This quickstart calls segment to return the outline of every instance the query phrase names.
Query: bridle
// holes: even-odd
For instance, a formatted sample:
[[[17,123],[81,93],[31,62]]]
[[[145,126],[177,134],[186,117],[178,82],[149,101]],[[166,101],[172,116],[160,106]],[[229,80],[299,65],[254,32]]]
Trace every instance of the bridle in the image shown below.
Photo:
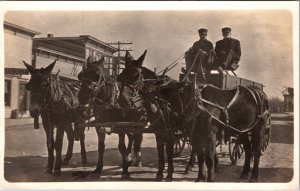
[[[92,105],[97,100],[101,102],[103,102],[97,98],[97,96],[100,91],[100,90],[104,88],[107,82],[106,76],[102,74],[102,69],[97,66],[94,64],[89,64],[88,68],[89,67],[91,67],[97,70],[98,70],[99,74],[99,79],[95,82],[91,80],[90,79],[83,76],[80,80],[82,82],[82,86],[85,86],[91,93],[91,99],[88,105]],[[88,82],[89,85],[88,85],[84,82]]]

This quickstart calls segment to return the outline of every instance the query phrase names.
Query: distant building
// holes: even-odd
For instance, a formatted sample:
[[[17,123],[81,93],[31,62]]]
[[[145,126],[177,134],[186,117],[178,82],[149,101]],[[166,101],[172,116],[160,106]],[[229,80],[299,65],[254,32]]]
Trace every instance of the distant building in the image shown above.
[[[5,118],[14,118],[21,115],[28,115],[29,101],[29,95],[25,88],[25,84],[27,83],[28,79],[28,73],[22,61],[26,61],[27,63],[31,63],[32,59],[32,49],[33,37],[41,33],[4,21],[4,54],[5,82],[4,86],[5,100]]]
[[[34,38],[33,43],[33,61],[32,65],[37,68],[45,67],[57,59],[56,64],[52,72],[55,73],[59,70],[59,75],[67,78],[77,80],[78,73],[82,70],[82,67],[85,67],[86,61],[89,56],[94,60],[98,60],[105,56],[105,63],[113,63],[113,55],[117,50],[116,48],[97,39],[93,37],[87,35],[83,35],[78,37],[55,37],[51,34],[49,34],[44,38]],[[108,65],[106,67],[111,67],[113,65]],[[110,68],[110,72],[113,70]]]
[[[284,111],[287,112],[293,112],[294,110],[294,89],[290,87],[288,87],[283,91],[284,103]]]

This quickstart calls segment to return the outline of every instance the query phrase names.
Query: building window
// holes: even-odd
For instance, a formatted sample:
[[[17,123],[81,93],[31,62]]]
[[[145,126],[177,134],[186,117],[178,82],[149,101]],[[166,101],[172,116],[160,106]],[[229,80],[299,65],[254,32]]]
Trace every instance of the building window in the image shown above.
[[[11,104],[11,80],[5,80],[5,106],[10,106]]]

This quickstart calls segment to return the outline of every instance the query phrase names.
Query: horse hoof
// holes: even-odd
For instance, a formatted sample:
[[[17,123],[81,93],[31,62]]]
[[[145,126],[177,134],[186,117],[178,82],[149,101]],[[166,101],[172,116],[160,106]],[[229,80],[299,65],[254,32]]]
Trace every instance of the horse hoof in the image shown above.
[[[61,171],[59,170],[54,170],[53,173],[53,175],[57,177],[61,175]]]
[[[250,182],[254,183],[258,182],[258,178],[250,178],[249,181]]]
[[[194,181],[197,182],[205,182],[206,181],[206,177],[204,176],[200,177],[199,177]]]
[[[94,172],[91,172],[88,176],[92,177],[93,178],[100,178],[101,177],[101,173],[93,171]]]
[[[168,176],[166,178],[166,182],[172,182],[173,180],[173,178]]]
[[[122,179],[126,180],[130,179],[130,173],[129,172],[127,173],[122,173]]]
[[[164,177],[162,176],[164,175],[156,175],[156,181],[162,181]]]
[[[240,177],[241,181],[242,180],[248,179],[249,175],[248,173],[242,173]]]
[[[134,165],[137,167],[142,167],[143,166],[141,161],[139,162],[138,162]]]
[[[188,167],[187,167],[184,172],[184,174],[190,174],[188,173],[192,172],[192,168]]]

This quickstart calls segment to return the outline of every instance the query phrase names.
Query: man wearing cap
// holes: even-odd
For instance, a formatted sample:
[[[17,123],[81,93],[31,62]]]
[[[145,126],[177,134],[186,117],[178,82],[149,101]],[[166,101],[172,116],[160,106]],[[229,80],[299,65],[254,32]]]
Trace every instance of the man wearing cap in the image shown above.
[[[187,70],[189,70],[189,69],[193,63],[198,51],[199,51],[199,54],[197,59],[192,70],[192,71],[198,73],[202,71],[199,71],[199,66],[200,62],[203,67],[204,73],[206,74],[210,73],[210,65],[212,64],[212,60],[210,58],[213,51],[214,53],[214,50],[212,42],[208,41],[206,37],[207,37],[207,34],[208,30],[203,28],[200,28],[198,31],[200,38],[199,40],[194,43],[192,47],[186,54],[186,58]]]
[[[235,71],[238,67],[238,63],[240,59],[241,55],[241,50],[240,41],[231,37],[231,28],[227,27],[223,28],[222,29],[222,33],[223,39],[216,42],[215,53],[216,51],[216,59],[214,65],[218,67],[221,67],[221,69]]]

